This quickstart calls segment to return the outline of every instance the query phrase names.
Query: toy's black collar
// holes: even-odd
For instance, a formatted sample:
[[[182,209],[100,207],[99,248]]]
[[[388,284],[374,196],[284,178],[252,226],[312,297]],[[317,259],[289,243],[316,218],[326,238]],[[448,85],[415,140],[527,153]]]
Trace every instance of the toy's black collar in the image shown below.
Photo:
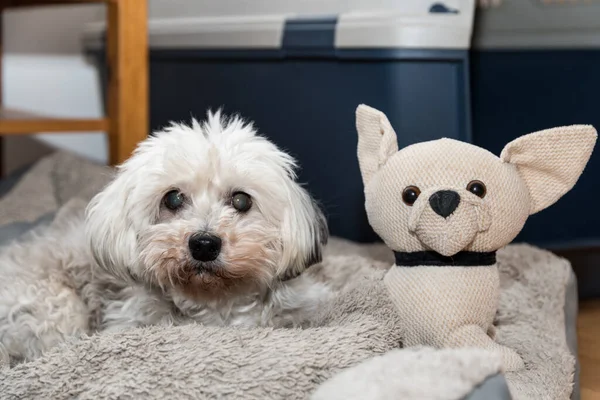
[[[394,252],[395,258],[395,265],[403,267],[426,266],[437,266],[441,267],[462,266],[489,266],[496,263],[496,252],[477,252],[463,251],[451,256],[445,256],[433,251],[420,251],[418,252]]]

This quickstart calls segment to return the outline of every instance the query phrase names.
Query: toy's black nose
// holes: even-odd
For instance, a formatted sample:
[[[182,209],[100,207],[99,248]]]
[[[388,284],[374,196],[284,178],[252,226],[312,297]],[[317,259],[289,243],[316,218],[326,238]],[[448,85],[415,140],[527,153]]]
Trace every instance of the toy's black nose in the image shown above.
[[[443,190],[434,193],[430,196],[429,201],[431,207],[436,213],[444,218],[446,218],[453,213],[458,206],[460,202],[460,197],[458,193],[454,191],[447,190]]]
[[[220,238],[216,236],[203,233],[199,233],[191,236],[189,240],[188,244],[192,257],[196,260],[206,262],[215,260],[219,255],[221,248],[222,242]]]

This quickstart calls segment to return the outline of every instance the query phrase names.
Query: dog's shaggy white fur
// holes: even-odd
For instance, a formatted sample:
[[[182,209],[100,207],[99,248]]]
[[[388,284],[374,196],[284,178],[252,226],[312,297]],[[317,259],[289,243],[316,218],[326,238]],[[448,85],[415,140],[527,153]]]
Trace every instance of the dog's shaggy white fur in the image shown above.
[[[191,127],[175,124],[142,142],[129,160],[119,167],[115,179],[90,202],[84,215],[40,232],[26,240],[8,247],[0,254],[0,354],[14,362],[31,359],[70,336],[151,324],[177,324],[193,322],[230,326],[288,326],[301,324],[331,292],[328,286],[301,273],[307,267],[320,261],[328,233],[324,216],[306,191],[295,180],[295,161],[237,117],[226,121],[219,113],[210,114],[202,125],[194,121]]]

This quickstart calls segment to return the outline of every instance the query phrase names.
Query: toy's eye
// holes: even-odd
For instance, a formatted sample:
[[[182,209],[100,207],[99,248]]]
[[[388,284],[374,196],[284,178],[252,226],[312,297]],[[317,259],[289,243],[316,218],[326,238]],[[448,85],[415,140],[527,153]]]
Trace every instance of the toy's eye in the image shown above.
[[[172,190],[167,193],[163,198],[163,202],[166,208],[170,210],[174,211],[182,207],[185,201],[185,197],[180,191],[176,190]]]
[[[487,192],[486,186],[483,182],[476,180],[470,182],[467,186],[467,190],[479,197],[484,198]]]
[[[232,206],[237,210],[241,212],[246,212],[250,209],[252,205],[252,201],[251,197],[247,194],[243,192],[237,192],[232,195],[231,202]]]
[[[402,197],[403,202],[408,205],[411,206],[413,205],[419,196],[421,192],[419,188],[415,186],[408,186],[403,190]]]

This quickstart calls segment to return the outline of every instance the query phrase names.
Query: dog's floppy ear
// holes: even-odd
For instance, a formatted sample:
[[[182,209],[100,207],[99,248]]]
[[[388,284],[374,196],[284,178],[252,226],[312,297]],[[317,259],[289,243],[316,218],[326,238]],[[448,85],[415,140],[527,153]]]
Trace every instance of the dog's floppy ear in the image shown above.
[[[329,232],[326,218],[318,204],[312,198],[307,191],[294,181],[288,188],[291,199],[290,205],[285,210],[281,228],[282,254],[282,261],[277,274],[281,280],[289,280],[299,275],[307,268],[322,261],[323,249],[328,242]]]
[[[500,157],[503,162],[514,164],[529,190],[531,199],[530,215],[546,208],[554,203],[574,186],[585,167],[590,157],[597,138],[596,130],[590,125],[574,125],[545,130],[520,137],[506,145],[502,152]]]
[[[362,104],[356,109],[356,127],[358,134],[358,158],[363,181],[366,187],[373,175],[384,165],[388,158],[398,151],[397,137],[389,121],[383,112]]]
[[[127,214],[126,204],[131,188],[122,175],[118,175],[113,181],[92,199],[86,210],[85,228],[87,240],[94,258],[99,266],[115,275],[127,280],[135,280],[132,270],[137,261],[137,241],[136,232],[133,227],[131,219]]]

